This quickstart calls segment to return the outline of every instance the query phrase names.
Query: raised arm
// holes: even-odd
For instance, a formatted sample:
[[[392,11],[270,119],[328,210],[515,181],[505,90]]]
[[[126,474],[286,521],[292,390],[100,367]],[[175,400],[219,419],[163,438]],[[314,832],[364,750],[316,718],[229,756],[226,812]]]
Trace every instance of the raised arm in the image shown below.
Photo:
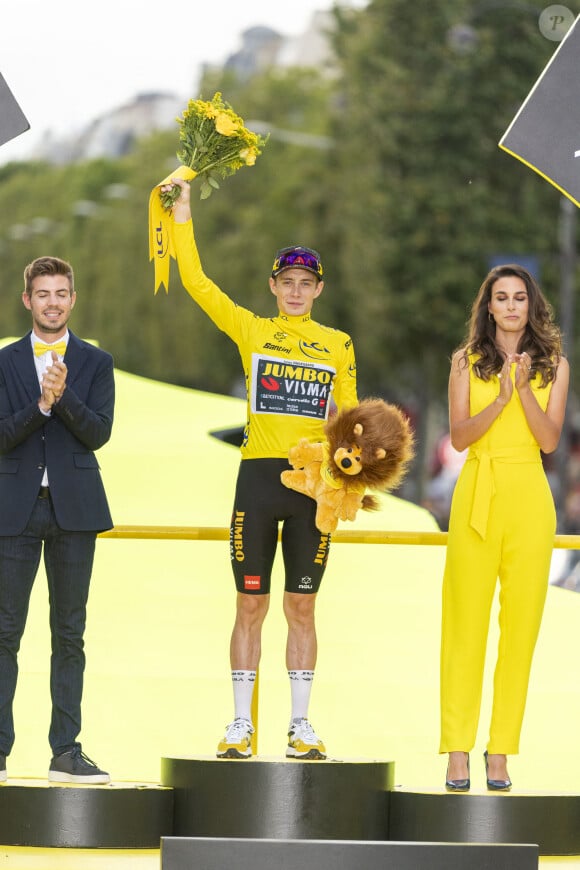
[[[190,184],[181,178],[174,178],[171,184],[161,186],[161,191],[171,190],[173,186],[180,187],[180,194],[173,207],[174,226],[172,233],[180,276],[184,288],[190,296],[210,318],[218,328],[236,343],[244,333],[245,326],[253,321],[254,315],[242,306],[238,305],[205,274],[195,240],[190,204]]]
[[[180,188],[180,194],[173,207],[173,217],[176,224],[187,223],[192,217],[190,203],[190,183],[178,177],[172,179],[173,184],[164,185],[160,187],[161,192],[169,192],[175,186]]]

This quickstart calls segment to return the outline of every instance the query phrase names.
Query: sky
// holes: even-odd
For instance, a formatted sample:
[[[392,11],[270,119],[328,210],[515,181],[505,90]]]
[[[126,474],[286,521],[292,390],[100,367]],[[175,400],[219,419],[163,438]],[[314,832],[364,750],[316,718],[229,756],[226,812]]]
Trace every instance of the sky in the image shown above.
[[[241,34],[250,27],[260,25],[269,26],[285,36],[297,36],[306,29],[314,12],[333,8],[334,0],[253,0],[243,3],[229,0],[63,0],[4,0],[0,23],[0,71],[32,128],[0,148],[0,161],[26,159],[35,144],[49,131],[55,135],[69,134],[82,129],[96,118],[132,100],[140,92],[170,92],[187,98],[200,96],[196,89],[203,64],[219,64],[241,47]],[[364,0],[347,0],[347,5],[364,7]]]

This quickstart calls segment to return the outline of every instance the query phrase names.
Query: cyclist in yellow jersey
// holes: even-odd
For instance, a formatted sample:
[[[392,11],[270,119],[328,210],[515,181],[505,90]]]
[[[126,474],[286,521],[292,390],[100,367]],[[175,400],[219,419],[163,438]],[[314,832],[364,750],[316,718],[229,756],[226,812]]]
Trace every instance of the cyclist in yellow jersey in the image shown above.
[[[288,467],[288,449],[303,436],[313,441],[324,440],[323,430],[332,400],[339,409],[357,404],[355,355],[351,339],[346,333],[317,324],[310,316],[313,304],[324,288],[323,271],[318,252],[298,245],[277,252],[269,284],[278,306],[278,315],[265,319],[236,304],[204,274],[195,242],[191,217],[189,183],[177,178],[172,181],[182,189],[173,210],[174,225],[172,232],[181,279],[187,292],[239,349],[247,385],[247,416],[230,530],[230,553],[237,591],[236,617],[231,639],[230,652],[235,715],[217,749],[218,757],[250,758],[253,727],[251,715],[252,694],[261,651],[261,630],[269,605],[271,571],[277,545],[278,527],[282,522],[282,549],[285,571],[284,611],[288,627],[286,658],[291,690],[291,712],[286,755],[293,758],[324,759],[327,751],[308,720],[308,707],[317,654],[315,619],[315,598],[327,563],[331,536],[320,534],[315,524],[316,501],[283,486],[279,474]]]

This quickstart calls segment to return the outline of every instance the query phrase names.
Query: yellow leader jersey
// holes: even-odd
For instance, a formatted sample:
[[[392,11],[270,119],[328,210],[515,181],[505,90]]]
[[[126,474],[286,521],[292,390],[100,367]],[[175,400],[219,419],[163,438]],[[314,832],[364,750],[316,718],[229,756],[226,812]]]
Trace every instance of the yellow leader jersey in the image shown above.
[[[266,458],[287,458],[290,447],[304,437],[312,441],[324,441],[323,427],[328,416],[332,398],[339,409],[357,404],[355,355],[351,338],[344,332],[323,326],[312,320],[310,315],[292,317],[281,313],[271,318],[260,317],[235,303],[212,281],[204,274],[194,239],[192,221],[175,225],[173,231],[175,251],[183,285],[194,300],[208,315],[220,330],[230,337],[238,347],[244,370],[247,392],[247,419],[241,451],[243,459]]]

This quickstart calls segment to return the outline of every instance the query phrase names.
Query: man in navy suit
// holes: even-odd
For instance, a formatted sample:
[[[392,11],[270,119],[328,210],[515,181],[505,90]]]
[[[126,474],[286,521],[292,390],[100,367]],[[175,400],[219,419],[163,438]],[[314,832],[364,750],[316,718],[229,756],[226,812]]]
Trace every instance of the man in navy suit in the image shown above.
[[[32,315],[32,329],[24,338],[0,349],[0,780],[7,780],[6,761],[14,742],[13,700],[17,681],[17,655],[25,626],[30,596],[42,552],[48,581],[51,639],[50,689],[52,705],[49,739],[52,755],[47,779],[58,782],[101,783],[111,780],[82,750],[78,737],[81,727],[81,703],[85,662],[83,638],[86,620],[86,609],[97,533],[113,526],[95,452],[111,438],[115,394],[113,360],[110,354],[76,337],[66,326],[76,300],[73,271],[69,263],[54,257],[40,257],[28,265],[24,272],[23,304]]]

